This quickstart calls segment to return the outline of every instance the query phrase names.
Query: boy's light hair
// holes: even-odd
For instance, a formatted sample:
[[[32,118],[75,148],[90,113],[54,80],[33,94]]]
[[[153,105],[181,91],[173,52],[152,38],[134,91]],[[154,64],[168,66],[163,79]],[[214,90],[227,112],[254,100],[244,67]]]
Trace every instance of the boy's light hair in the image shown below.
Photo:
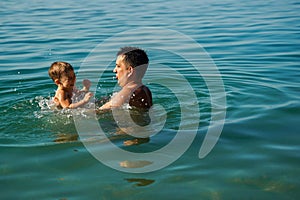
[[[68,76],[71,71],[75,71],[74,70],[71,64],[70,64],[66,62],[59,61],[52,63],[52,64],[49,69],[48,72],[49,75],[52,80],[55,81],[56,79],[60,80],[62,76]]]

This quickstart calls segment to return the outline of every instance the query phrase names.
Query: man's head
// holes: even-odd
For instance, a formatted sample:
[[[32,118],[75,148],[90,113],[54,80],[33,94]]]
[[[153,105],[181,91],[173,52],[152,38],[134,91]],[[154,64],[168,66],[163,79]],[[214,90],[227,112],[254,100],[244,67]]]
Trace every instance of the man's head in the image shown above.
[[[148,64],[149,60],[147,55],[145,51],[136,47],[122,47],[117,54],[117,57],[123,55],[124,55],[124,59],[123,59],[125,63],[126,63],[128,67],[130,66],[134,68],[141,65]]]
[[[147,55],[144,50],[134,47],[125,47],[120,49],[120,50],[117,54],[116,66],[114,70],[112,70],[116,73],[116,77],[118,80],[118,84],[122,87],[131,81],[140,82],[141,82],[142,79],[147,69],[149,60]]]

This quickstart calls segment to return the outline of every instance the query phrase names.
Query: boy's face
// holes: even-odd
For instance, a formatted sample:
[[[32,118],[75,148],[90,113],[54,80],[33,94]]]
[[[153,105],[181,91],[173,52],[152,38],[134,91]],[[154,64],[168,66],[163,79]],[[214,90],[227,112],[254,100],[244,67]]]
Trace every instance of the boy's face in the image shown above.
[[[73,90],[75,84],[76,78],[75,73],[73,72],[69,72],[69,73],[64,75],[60,78],[59,83],[63,90],[64,89],[69,90]]]
[[[116,73],[116,79],[118,80],[118,84],[122,87],[127,84],[128,76],[131,72],[131,67],[127,66],[125,62],[124,61],[124,55],[121,55],[117,57],[116,62],[116,66],[113,71],[114,72]]]

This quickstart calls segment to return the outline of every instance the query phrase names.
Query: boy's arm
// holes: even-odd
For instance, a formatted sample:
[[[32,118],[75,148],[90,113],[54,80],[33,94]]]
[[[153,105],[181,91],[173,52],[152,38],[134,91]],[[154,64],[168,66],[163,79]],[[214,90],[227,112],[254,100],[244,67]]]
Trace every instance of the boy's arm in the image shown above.
[[[72,109],[77,108],[84,105],[89,102],[89,101],[93,95],[91,92],[87,92],[89,93],[86,93],[84,98],[78,102],[70,104],[70,105],[67,107]]]
[[[69,98],[67,98],[66,92],[62,90],[57,92],[56,97],[58,100],[62,108],[70,108],[72,109],[77,108],[84,105],[84,104],[88,103],[90,99],[93,95],[93,94],[89,92],[87,93],[86,94],[84,98],[80,101],[75,103],[71,103],[71,99]]]

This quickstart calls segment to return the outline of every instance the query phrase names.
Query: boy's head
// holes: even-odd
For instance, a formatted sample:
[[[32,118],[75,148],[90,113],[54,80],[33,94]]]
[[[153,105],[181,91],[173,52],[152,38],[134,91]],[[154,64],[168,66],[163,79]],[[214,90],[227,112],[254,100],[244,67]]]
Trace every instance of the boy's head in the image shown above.
[[[73,87],[75,83],[75,79],[76,79],[73,67],[68,63],[66,62],[53,62],[48,71],[48,73],[51,78],[57,85],[61,84],[66,87]]]

